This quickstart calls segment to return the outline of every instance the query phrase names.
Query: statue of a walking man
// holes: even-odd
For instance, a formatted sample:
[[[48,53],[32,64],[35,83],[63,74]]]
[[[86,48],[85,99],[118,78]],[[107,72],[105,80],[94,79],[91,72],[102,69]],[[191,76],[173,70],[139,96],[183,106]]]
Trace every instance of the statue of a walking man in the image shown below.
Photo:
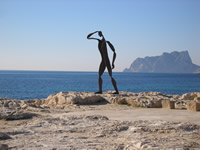
[[[102,60],[99,67],[99,91],[95,93],[98,94],[102,94],[102,79],[101,77],[104,72],[106,68],[106,66],[109,74],[109,75],[111,78],[112,83],[115,90],[116,91],[112,94],[119,94],[117,87],[117,86],[116,82],[112,76],[112,70],[115,66],[114,67],[114,63],[116,56],[115,50],[113,45],[108,41],[106,41],[101,31],[95,31],[97,32],[90,33],[87,37],[87,39],[91,39],[99,41],[98,42],[98,48],[100,52]],[[111,67],[110,61],[108,55],[106,44],[106,42],[114,53],[113,56],[112,65],[112,69]],[[96,33],[98,33],[99,37],[103,38],[101,39],[99,39],[91,37],[91,36]]]

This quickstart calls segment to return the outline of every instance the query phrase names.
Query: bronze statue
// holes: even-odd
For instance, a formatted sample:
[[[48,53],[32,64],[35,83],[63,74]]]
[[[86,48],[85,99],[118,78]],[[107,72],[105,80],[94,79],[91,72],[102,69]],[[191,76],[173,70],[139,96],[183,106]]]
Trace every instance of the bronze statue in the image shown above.
[[[87,37],[87,39],[97,40],[98,42],[98,48],[100,52],[102,60],[99,67],[99,91],[95,93],[98,94],[102,94],[102,79],[101,77],[104,72],[106,68],[106,66],[109,74],[109,75],[111,78],[112,83],[115,90],[116,91],[112,94],[119,94],[117,87],[116,82],[112,76],[112,70],[115,66],[114,67],[114,62],[116,58],[116,55],[114,47],[109,41],[106,41],[101,31],[95,31],[97,32],[90,33]],[[110,61],[108,55],[106,44],[106,42],[114,53],[113,56],[112,65],[112,69],[111,67]],[[91,37],[91,36],[96,33],[98,33],[99,37],[102,37],[102,39],[99,39]]]

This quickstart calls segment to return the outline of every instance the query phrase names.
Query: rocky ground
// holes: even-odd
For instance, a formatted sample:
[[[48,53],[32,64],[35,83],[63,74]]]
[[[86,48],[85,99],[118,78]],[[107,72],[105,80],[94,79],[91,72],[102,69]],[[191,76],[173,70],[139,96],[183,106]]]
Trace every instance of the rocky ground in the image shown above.
[[[178,149],[182,150],[191,149],[200,149],[200,112],[189,112],[185,110],[187,101],[199,101],[200,93],[195,93],[185,94],[181,96],[177,95],[165,95],[161,93],[154,92],[140,93],[133,93],[121,92],[120,95],[114,95],[109,92],[102,95],[95,95],[91,93],[79,92],[63,92],[49,96],[47,99],[39,100],[27,100],[23,101],[4,98],[0,98],[0,150],[7,149],[37,149],[41,150],[48,149],[54,150],[75,149],[124,149],[128,150],[141,149]],[[162,100],[175,101],[176,106],[176,110],[168,110],[159,108]]]

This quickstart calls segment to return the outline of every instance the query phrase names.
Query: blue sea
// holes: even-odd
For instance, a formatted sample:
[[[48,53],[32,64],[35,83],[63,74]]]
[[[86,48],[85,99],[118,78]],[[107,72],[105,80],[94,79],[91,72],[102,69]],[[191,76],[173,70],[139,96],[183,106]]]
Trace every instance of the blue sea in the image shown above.
[[[90,92],[94,92],[98,91],[98,72],[75,72],[53,71],[0,71],[0,97],[5,97],[24,100],[25,99],[29,99],[46,98],[48,95],[62,91],[73,91]],[[200,74],[179,74],[157,73],[132,73],[118,72],[114,72],[113,76],[116,80],[119,91],[140,92],[152,91],[161,92],[167,94],[177,94],[181,95],[185,93],[194,92],[200,92]],[[105,72],[103,76],[103,91],[114,90],[107,72]]]

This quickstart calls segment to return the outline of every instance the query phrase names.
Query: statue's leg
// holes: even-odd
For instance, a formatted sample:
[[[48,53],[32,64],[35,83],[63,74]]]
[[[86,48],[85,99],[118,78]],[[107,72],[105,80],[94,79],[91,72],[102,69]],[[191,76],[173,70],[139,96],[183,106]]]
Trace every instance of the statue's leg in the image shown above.
[[[109,59],[106,59],[106,64],[108,71],[109,75],[110,75],[113,86],[115,90],[115,93],[112,94],[119,94],[116,82],[115,80],[112,76],[112,70]]]
[[[99,84],[99,91],[95,93],[98,94],[102,94],[102,78],[101,77],[105,70],[106,65],[104,65],[106,64],[102,61],[99,68],[99,80],[98,78]]]

